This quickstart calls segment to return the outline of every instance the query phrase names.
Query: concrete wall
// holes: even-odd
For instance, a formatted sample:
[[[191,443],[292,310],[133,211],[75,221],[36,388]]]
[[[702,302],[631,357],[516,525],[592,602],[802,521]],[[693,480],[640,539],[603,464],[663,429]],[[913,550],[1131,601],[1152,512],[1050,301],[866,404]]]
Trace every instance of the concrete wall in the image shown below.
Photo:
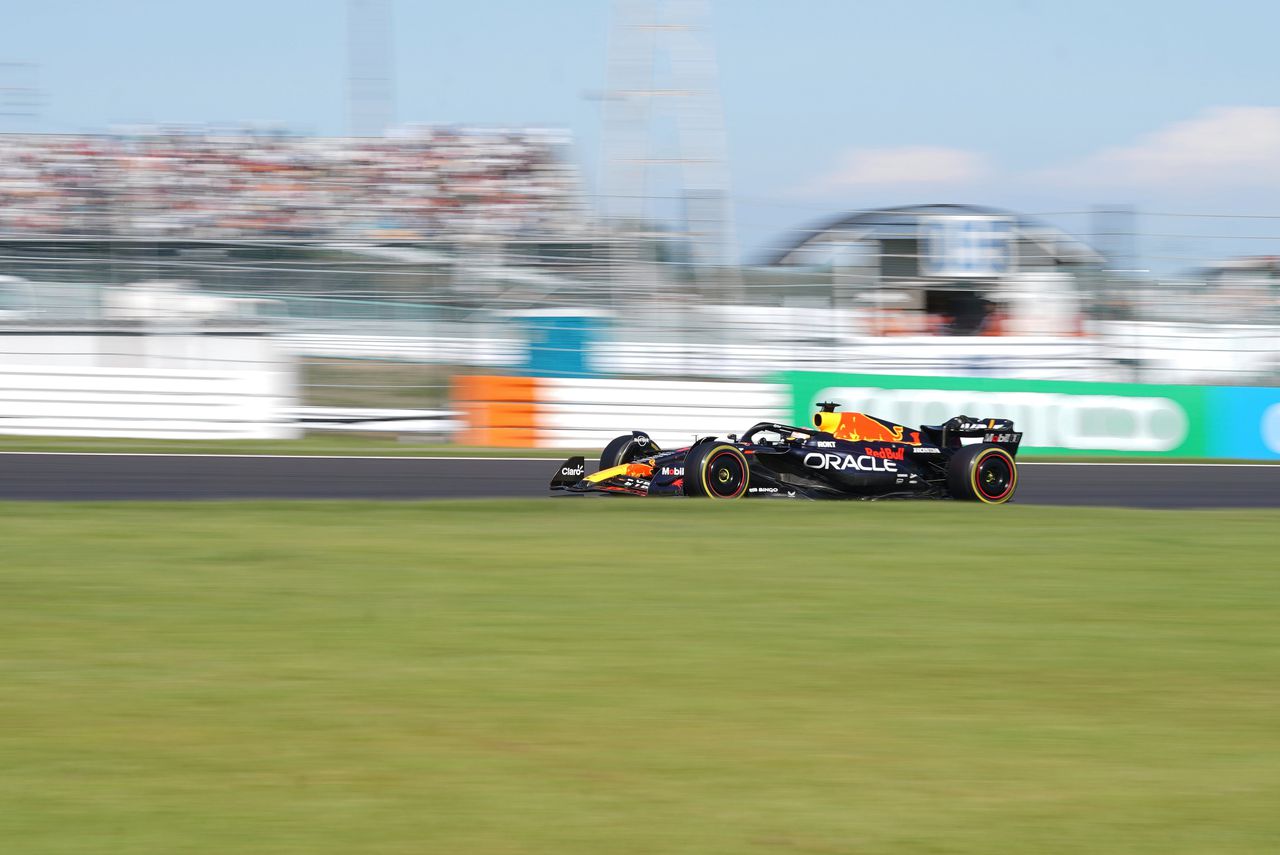
[[[140,328],[10,328],[0,332],[0,434],[59,436],[166,438],[171,439],[290,438],[300,434],[291,414],[298,402],[295,361],[278,350],[273,340],[261,331],[203,329],[162,334]]]

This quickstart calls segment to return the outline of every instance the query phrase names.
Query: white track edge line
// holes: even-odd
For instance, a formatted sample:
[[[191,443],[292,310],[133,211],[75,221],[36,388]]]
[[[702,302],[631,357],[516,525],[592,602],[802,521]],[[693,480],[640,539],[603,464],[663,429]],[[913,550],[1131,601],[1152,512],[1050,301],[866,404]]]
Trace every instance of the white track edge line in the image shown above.
[[[509,461],[522,462],[545,461],[553,463],[562,462],[563,458],[543,457],[503,457],[455,456],[373,455],[263,454],[205,453],[100,452],[38,451],[0,451],[0,456],[46,456],[146,458],[261,459],[352,460],[387,460],[492,461]]]
[[[89,452],[52,451],[0,451],[0,456],[59,456],[82,457],[193,458],[340,460],[364,460],[461,461],[558,462],[562,458],[550,457],[453,456],[377,455],[235,454],[229,453]],[[1031,461],[1019,461],[1019,466],[1107,466],[1238,468],[1273,468],[1280,472],[1280,463],[1143,462]]]

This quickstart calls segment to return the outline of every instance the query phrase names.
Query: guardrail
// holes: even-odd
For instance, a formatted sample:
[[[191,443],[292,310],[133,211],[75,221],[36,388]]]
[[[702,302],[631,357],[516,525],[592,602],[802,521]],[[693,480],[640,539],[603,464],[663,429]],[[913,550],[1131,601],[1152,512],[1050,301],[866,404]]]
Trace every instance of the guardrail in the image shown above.
[[[431,410],[319,407],[300,407],[292,410],[289,417],[305,431],[323,431],[406,434],[430,436],[438,440],[451,438],[465,427],[461,419],[462,413],[451,410]]]

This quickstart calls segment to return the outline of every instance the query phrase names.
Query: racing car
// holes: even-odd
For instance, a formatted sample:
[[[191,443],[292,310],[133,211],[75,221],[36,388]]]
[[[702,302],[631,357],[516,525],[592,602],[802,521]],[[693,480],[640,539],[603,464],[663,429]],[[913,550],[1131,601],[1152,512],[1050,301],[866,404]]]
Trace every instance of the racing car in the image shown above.
[[[810,428],[761,421],[740,436],[698,438],[690,446],[664,451],[642,430],[614,438],[601,452],[598,472],[587,474],[585,457],[572,457],[562,463],[549,484],[552,491],[643,496],[693,496],[724,500],[758,497],[828,499],[947,498],[993,504],[1007,503],[1015,493],[1018,475],[1015,459],[1022,437],[1011,420],[958,415],[942,424],[912,428],[859,412],[838,412],[839,403],[822,402]]]

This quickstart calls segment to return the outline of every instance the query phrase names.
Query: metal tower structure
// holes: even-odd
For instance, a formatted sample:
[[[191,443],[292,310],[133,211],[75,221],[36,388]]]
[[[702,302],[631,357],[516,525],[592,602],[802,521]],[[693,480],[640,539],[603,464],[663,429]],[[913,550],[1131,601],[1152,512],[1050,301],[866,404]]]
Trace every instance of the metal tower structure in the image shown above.
[[[1137,212],[1133,207],[1126,205],[1111,205],[1095,208],[1092,215],[1094,238],[1094,248],[1104,256],[1107,268],[1111,270],[1130,270],[1138,263],[1137,250]]]
[[[698,271],[712,270],[723,291],[737,288],[724,278],[728,266],[737,262],[726,158],[727,145],[707,0],[616,0],[609,53],[608,88],[604,95],[599,209],[608,227],[616,233],[640,240],[670,239],[687,247]]]
[[[44,96],[39,84],[40,68],[37,64],[29,62],[0,62],[0,130],[21,130],[32,124],[39,118]]]
[[[394,121],[394,68],[391,0],[347,0],[348,70],[347,100],[349,133],[353,136],[381,136]]]

